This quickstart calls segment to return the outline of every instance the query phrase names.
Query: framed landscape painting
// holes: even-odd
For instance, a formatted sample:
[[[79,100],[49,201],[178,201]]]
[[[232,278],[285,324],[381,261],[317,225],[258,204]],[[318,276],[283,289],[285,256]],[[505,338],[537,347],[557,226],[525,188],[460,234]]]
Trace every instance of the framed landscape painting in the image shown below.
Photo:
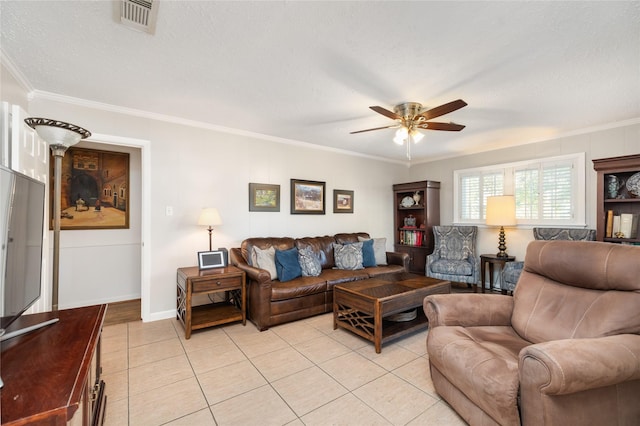
[[[291,179],[291,214],[325,214],[325,182]]]
[[[334,197],[333,208],[333,213],[354,213],[353,204],[354,191],[346,190],[334,190],[333,193]]]
[[[280,185],[265,184],[257,183],[249,183],[249,211],[264,212],[280,212]]]
[[[129,153],[103,151],[92,149],[70,147],[62,160],[61,217],[61,230],[86,229],[129,229]],[[54,177],[54,161],[52,157],[50,176]],[[54,184],[52,182],[50,197],[53,201]]]

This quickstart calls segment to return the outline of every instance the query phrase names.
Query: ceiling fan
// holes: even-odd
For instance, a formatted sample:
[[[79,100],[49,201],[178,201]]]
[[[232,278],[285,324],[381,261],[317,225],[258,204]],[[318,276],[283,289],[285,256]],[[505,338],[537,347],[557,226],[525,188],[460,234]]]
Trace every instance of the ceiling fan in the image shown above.
[[[410,145],[409,141],[417,142],[422,139],[423,135],[417,129],[449,131],[461,131],[466,126],[455,123],[433,122],[427,121],[457,110],[467,105],[465,101],[459,99],[427,110],[422,110],[422,106],[420,103],[410,102],[403,103],[395,106],[393,112],[379,106],[370,106],[370,109],[380,114],[397,121],[397,123],[391,125],[350,132],[350,134],[354,134],[390,128],[397,128],[396,134],[393,141],[401,145],[407,142],[407,156],[410,160]]]

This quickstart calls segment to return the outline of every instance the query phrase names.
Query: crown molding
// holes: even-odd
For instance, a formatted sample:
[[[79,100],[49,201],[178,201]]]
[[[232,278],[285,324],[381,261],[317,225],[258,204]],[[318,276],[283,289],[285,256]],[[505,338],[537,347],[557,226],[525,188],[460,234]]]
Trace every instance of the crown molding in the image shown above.
[[[20,71],[3,49],[0,46],[0,62],[6,69],[17,81],[25,90],[27,94],[28,99],[31,99],[31,95],[34,90],[33,86],[31,84],[28,80]]]
[[[33,99],[40,99],[58,102],[94,109],[165,122],[224,133],[269,141],[282,144],[291,145],[312,149],[365,158],[380,161],[408,166],[407,162],[380,157],[359,153],[338,148],[327,147],[306,142],[269,135],[193,120],[131,108],[122,107],[115,105],[82,99],[39,90],[32,90]]]

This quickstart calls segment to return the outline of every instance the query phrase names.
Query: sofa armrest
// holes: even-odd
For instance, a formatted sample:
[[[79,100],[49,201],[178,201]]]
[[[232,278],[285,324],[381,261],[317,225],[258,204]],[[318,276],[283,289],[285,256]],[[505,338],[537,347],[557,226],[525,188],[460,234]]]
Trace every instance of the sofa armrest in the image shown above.
[[[387,262],[390,265],[399,265],[403,267],[407,273],[409,270],[410,257],[408,253],[392,252],[386,252]]]
[[[426,296],[423,303],[423,308],[429,322],[429,327],[446,326],[510,326],[513,307],[513,297],[504,295],[478,294],[443,294]]]
[[[640,380],[640,335],[630,334],[622,334],[597,338],[569,339],[545,342],[523,348],[520,353],[519,368],[520,380],[522,388],[548,395],[564,395],[613,385],[634,380]]]

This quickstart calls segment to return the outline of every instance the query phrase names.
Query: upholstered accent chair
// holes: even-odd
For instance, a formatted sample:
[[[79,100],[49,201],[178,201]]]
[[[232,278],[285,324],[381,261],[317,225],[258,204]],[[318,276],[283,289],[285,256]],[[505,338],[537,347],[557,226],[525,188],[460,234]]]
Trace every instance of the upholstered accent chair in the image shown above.
[[[601,242],[533,241],[528,244],[522,275],[513,295],[463,293],[426,296],[423,307],[430,324],[426,342],[432,380],[437,393],[453,407],[465,421],[472,425],[640,425],[640,313],[640,247]]]
[[[533,233],[535,240],[556,240],[579,241],[594,241],[596,236],[596,229],[562,228],[544,228],[538,227],[533,229]],[[507,262],[502,270],[501,275],[502,291],[513,292],[515,288],[523,268],[525,262],[519,261]]]
[[[434,252],[427,256],[425,276],[439,279],[475,285],[479,282],[479,258],[476,253],[477,226],[433,226],[434,238]]]

